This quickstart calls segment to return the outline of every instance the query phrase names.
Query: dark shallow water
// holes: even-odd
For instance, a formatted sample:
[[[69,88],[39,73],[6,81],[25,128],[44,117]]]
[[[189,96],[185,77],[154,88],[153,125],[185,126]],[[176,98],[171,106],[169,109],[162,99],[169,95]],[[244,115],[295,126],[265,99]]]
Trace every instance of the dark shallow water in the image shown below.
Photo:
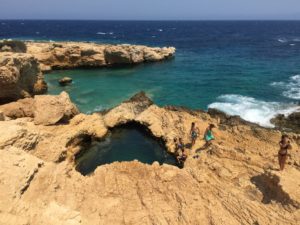
[[[49,93],[54,94],[66,90],[84,113],[112,107],[143,89],[158,105],[181,105],[193,108],[205,108],[212,107],[220,109],[230,114],[239,115],[247,120],[270,126],[269,119],[277,113],[287,113],[294,110],[293,102],[300,101],[300,46],[300,21],[157,21],[153,22],[147,21],[0,21],[0,38],[11,38],[41,40],[55,40],[92,41],[96,42],[142,44],[153,46],[173,46],[177,48],[176,59],[167,62],[113,69],[55,71],[46,77],[49,84]],[[74,84],[69,87],[58,87],[57,80],[63,76],[71,76],[74,80]]]
[[[112,130],[112,134],[104,141],[98,143],[89,149],[80,157],[76,161],[77,165],[77,169],[82,175],[87,175],[93,172],[98,166],[111,163],[117,161],[132,161],[136,159],[141,162],[151,164],[156,161],[161,164],[165,163],[173,165],[177,165],[174,157],[168,153],[166,151],[162,144],[153,138],[141,128],[136,126],[130,125],[129,126],[116,128]]]

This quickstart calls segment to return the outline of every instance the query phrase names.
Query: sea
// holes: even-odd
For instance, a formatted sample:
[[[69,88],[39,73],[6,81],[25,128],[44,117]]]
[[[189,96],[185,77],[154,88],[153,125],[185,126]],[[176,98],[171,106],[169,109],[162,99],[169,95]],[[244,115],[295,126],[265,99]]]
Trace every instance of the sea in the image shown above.
[[[56,94],[66,90],[82,112],[89,113],[110,108],[117,105],[140,91],[145,91],[159,106],[170,105],[184,106],[194,109],[202,109],[215,108],[223,111],[231,115],[238,115],[247,120],[268,127],[272,126],[270,119],[279,113],[288,114],[297,110],[300,100],[300,21],[74,21],[10,20],[0,20],[0,39],[7,39],[55,41],[85,41],[117,44],[124,43],[163,47],[164,46],[174,46],[177,50],[175,58],[164,62],[143,64],[139,65],[114,68],[66,70],[54,71],[46,75],[50,94]],[[73,84],[62,88],[58,84],[59,79],[65,76],[73,78]]]

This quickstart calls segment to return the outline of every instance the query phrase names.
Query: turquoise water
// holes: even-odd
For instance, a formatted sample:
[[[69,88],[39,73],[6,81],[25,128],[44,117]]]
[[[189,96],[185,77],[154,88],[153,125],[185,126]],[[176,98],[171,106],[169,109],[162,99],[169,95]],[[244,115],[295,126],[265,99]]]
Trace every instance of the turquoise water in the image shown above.
[[[85,176],[93,172],[98,166],[110,163],[117,161],[132,161],[136,159],[144,163],[151,164],[156,161],[160,163],[160,164],[165,163],[173,165],[177,164],[174,157],[166,152],[165,148],[156,140],[149,136],[142,128],[134,126],[130,126],[116,128],[112,130],[112,134],[104,141],[96,144],[92,147],[81,157],[77,161],[77,165],[76,169]]]
[[[245,119],[266,126],[271,126],[269,120],[278,113],[283,113],[287,114],[295,110],[300,97],[300,21],[133,21],[0,21],[0,38],[11,38],[41,40],[57,40],[90,41],[105,43],[119,43],[142,44],[153,46],[173,46],[177,48],[176,58],[167,62],[142,65],[132,67],[111,69],[56,71],[46,76],[49,86],[49,94],[56,94],[64,90],[68,91],[72,99],[83,112],[91,112],[112,107],[127,99],[137,92],[143,90],[159,105],[181,105],[193,108],[207,109],[209,107],[217,108],[233,115],[239,115]],[[58,87],[57,80],[65,75],[74,78],[74,83],[68,87]]]

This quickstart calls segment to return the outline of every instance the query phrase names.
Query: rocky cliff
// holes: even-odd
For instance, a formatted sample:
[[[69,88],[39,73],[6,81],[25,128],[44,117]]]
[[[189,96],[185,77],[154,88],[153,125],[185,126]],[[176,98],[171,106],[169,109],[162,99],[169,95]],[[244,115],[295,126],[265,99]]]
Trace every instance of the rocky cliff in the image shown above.
[[[0,121],[0,181],[0,224],[139,224],[250,224],[295,225],[300,223],[300,157],[299,153],[300,135],[290,133],[293,147],[286,170],[278,173],[277,159],[278,143],[281,133],[275,130],[264,128],[218,112],[205,112],[176,107],[159,107],[141,93],[109,111],[87,115],[74,113],[64,121],[58,122],[53,125],[35,123],[36,109],[42,105],[32,102],[33,107],[26,109],[26,113],[13,119],[8,118],[14,103],[2,106],[0,110],[5,121]],[[137,162],[115,163],[98,167],[91,176],[83,176],[74,168],[74,159],[76,154],[87,150],[86,146],[94,140],[101,141],[113,126],[130,123],[139,123],[152,135],[164,141],[168,151],[174,152],[173,137],[182,137],[185,143],[189,143],[189,131],[191,122],[196,122],[202,134],[209,123],[213,123],[218,127],[215,131],[216,140],[210,148],[197,151],[205,142],[200,138],[192,149],[188,151],[188,158],[183,169],[168,165],[147,165]],[[55,100],[61,102],[55,110],[68,113],[70,103],[67,97],[59,97]],[[44,96],[45,101],[52,101],[53,96]],[[52,119],[45,117],[44,122]]]
[[[40,70],[39,63],[32,55],[24,53],[0,52],[0,103],[12,101],[22,98],[31,96],[35,94],[39,94],[43,93],[47,90],[47,86],[43,79],[43,75]]]
[[[62,69],[84,67],[102,67],[123,64],[136,64],[144,62],[155,62],[165,60],[175,55],[175,48],[171,47],[157,48],[153,48],[145,46],[135,45],[112,45],[77,42],[62,42],[52,43],[46,42],[42,43],[34,42],[27,42],[27,52],[33,55],[37,58],[41,65],[42,71],[48,71],[54,69]]]

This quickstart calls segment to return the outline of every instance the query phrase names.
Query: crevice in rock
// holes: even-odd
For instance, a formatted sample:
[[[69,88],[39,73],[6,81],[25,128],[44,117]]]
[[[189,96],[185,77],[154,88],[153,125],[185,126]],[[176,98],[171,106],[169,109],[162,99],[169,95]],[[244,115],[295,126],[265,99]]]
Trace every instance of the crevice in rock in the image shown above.
[[[21,188],[20,193],[21,196],[27,191],[29,187],[35,176],[38,172],[39,170],[43,165],[43,163],[38,163],[37,168],[36,167],[32,173],[31,173],[26,182],[24,186],[24,187]]]

